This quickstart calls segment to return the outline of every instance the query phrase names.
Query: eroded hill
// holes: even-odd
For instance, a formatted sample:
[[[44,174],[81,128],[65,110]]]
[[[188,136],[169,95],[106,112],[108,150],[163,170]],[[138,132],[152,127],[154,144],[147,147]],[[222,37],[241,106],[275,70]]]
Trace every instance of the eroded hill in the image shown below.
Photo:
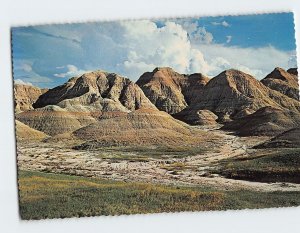
[[[203,109],[211,111],[218,116],[218,121],[222,123],[253,113],[263,107],[269,106],[275,108],[290,110],[296,112],[300,112],[300,102],[277,91],[270,89],[252,76],[243,72],[236,70],[227,70],[213,78],[206,84],[201,92],[197,97],[197,101],[196,101],[180,112],[173,116],[188,122],[192,115],[194,119],[197,120],[198,111]],[[189,123],[196,124],[197,121]]]
[[[284,70],[284,69],[277,67],[272,71],[272,72],[263,79],[261,81],[262,83],[272,89],[280,92],[294,99],[299,100],[299,85],[298,81],[297,70],[295,69],[289,69],[289,72]]]
[[[292,111],[285,109],[280,109],[272,107],[263,107],[258,110],[254,113],[240,118],[226,124],[221,129],[235,131],[238,135],[243,136],[264,135],[268,136],[272,136],[277,135],[287,130],[300,126],[300,113]]]
[[[179,112],[195,101],[197,101],[198,97],[201,93],[203,88],[210,79],[200,73],[190,74],[192,75],[181,74],[168,67],[162,67],[160,68],[156,68],[151,72],[147,72],[142,75],[136,83],[136,84],[140,86],[144,93],[157,108],[170,114],[174,114]]]
[[[29,85],[18,84],[14,84],[14,99],[15,111],[17,112],[26,111],[34,108],[32,106],[41,95],[47,91],[47,89],[40,89],[40,88]]]
[[[113,73],[109,73],[102,71],[96,71],[94,72],[86,73],[79,77],[72,78],[64,84],[48,91],[38,98],[38,99],[33,105],[34,108],[41,108],[50,105],[57,105],[70,111],[116,111],[127,112],[142,108],[157,109],[149,100],[138,86],[128,79]]]

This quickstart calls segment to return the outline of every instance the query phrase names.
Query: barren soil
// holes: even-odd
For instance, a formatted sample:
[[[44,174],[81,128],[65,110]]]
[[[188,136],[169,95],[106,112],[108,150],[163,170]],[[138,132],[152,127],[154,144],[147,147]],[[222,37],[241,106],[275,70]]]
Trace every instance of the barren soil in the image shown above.
[[[200,185],[204,187],[211,187],[226,190],[250,190],[270,192],[271,191],[300,191],[300,184],[288,183],[263,183],[229,179],[216,174],[212,173],[213,168],[217,167],[223,160],[234,157],[248,157],[253,155],[257,152],[250,147],[266,140],[266,137],[247,137],[241,138],[227,132],[215,128],[201,127],[212,134],[221,136],[223,139],[214,144],[214,148],[209,148],[195,155],[179,156],[173,156],[169,154],[165,156],[147,156],[147,147],[142,156],[132,148],[124,148],[106,148],[96,151],[77,151],[61,144],[47,143],[18,143],[18,164],[20,170],[43,171],[55,173],[62,173],[90,177],[96,177],[115,180],[132,181],[138,181],[165,184],[188,185]]]

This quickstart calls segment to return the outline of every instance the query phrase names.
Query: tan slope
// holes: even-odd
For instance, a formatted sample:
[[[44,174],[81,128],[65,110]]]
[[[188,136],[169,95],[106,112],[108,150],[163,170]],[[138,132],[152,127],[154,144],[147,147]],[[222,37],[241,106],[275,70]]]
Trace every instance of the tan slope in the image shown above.
[[[52,106],[51,105],[41,108],[20,113],[16,115],[16,119],[31,127],[35,129],[43,132],[51,136],[69,132],[73,132],[75,130],[85,126],[92,123],[96,122],[95,118],[94,118],[90,112],[71,112],[61,108],[58,106]]]
[[[33,109],[32,105],[39,97],[41,95],[47,91],[47,89],[40,89],[40,88],[28,85],[18,84],[14,84],[14,95],[15,99],[14,100],[15,108],[16,112],[25,111],[32,109]]]
[[[18,140],[25,141],[41,141],[46,138],[49,137],[48,135],[42,132],[29,127],[29,126],[17,120],[15,121],[16,131],[16,136]]]
[[[237,70],[227,70],[212,79],[205,85],[203,90],[197,101],[181,112],[181,116],[196,115],[198,110],[202,109],[206,109],[211,111],[218,115],[221,120],[224,116],[234,118],[236,114],[237,116],[242,115],[248,112],[251,113],[263,107],[268,106],[281,109],[288,109],[296,112],[300,111],[300,102],[284,95],[267,87],[250,75]]]
[[[179,112],[190,104],[198,96],[202,89],[209,79],[201,74],[195,74],[189,75],[180,74],[176,72],[172,69],[168,67],[163,67],[161,68],[156,68],[151,72],[147,72],[142,75],[136,83],[138,85],[139,85],[145,94],[158,109],[172,114]]]
[[[274,136],[279,134],[287,130],[300,126],[300,112],[293,112],[289,110],[270,107],[263,107],[254,113],[244,117],[235,120],[226,124],[221,129],[235,131],[238,135],[242,136],[263,135],[270,136]]]
[[[109,73],[101,71],[97,71],[93,72],[87,73],[79,77],[73,78],[64,84],[50,90],[41,96],[40,97],[33,106],[36,108],[40,108],[49,105],[57,105],[70,111],[118,111],[127,112],[142,108],[149,108],[156,109],[154,105],[150,102],[139,87],[128,79],[113,73]]]
[[[141,145],[166,146],[170,145],[177,146],[186,146],[195,145],[206,140],[209,134],[203,131],[198,130],[198,131],[192,128],[186,124],[173,118],[168,114],[164,112],[155,110],[139,110],[115,117],[102,119],[95,123],[77,130],[73,133],[76,137],[82,140],[90,141],[90,143],[98,143],[99,146],[103,145],[107,146],[114,145]]]
[[[272,89],[280,92],[294,99],[299,100],[299,87],[298,78],[296,74],[295,69],[289,69],[290,73],[281,68],[277,67],[269,74],[263,79],[261,81],[263,84]]]

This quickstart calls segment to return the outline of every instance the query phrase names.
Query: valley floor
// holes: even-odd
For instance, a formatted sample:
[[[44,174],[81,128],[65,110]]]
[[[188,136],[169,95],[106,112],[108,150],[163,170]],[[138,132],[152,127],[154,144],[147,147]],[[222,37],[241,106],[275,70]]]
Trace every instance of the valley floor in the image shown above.
[[[74,150],[62,144],[44,143],[18,143],[18,150],[19,182],[21,215],[24,219],[49,217],[51,218],[62,217],[98,215],[178,211],[209,210],[217,210],[241,208],[257,208],[300,205],[300,187],[300,162],[298,158],[299,150],[251,149],[252,146],[265,141],[266,137],[253,137],[241,138],[224,131],[212,128],[204,129],[223,138],[207,148],[179,148],[135,147],[113,147],[92,151]],[[81,212],[77,208],[71,209],[67,212],[54,212],[56,200],[68,209],[65,205],[77,205]],[[76,198],[82,198],[82,202],[97,202],[92,209],[81,206]],[[72,201],[60,193],[62,189],[76,196]],[[288,164],[284,159],[277,159],[284,153],[294,164]],[[126,189],[124,200],[120,197],[120,193],[124,193]],[[111,189],[112,196],[108,198],[109,194]],[[115,201],[120,204],[111,205]],[[141,194],[149,191],[148,195]],[[47,210],[44,214],[41,209]],[[269,177],[266,181],[263,177]],[[44,202],[49,203],[46,207]],[[61,174],[56,175],[50,173]]]

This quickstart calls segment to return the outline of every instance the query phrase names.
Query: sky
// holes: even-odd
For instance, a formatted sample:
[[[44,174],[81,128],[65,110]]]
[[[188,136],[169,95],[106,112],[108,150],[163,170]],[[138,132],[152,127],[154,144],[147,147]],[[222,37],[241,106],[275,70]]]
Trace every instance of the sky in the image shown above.
[[[262,79],[276,67],[288,68],[297,66],[296,59],[296,50],[293,13],[279,13],[272,14],[233,16],[188,18],[150,19],[123,21],[79,23],[71,24],[54,24],[12,28],[12,48],[14,79],[16,83],[20,83],[42,87],[51,88],[63,84],[70,78],[94,70],[103,70],[116,73],[136,81],[144,72],[151,71],[156,67],[172,67],[176,72],[189,74],[199,72],[213,78],[225,69],[239,69],[254,76],[258,79]]]

